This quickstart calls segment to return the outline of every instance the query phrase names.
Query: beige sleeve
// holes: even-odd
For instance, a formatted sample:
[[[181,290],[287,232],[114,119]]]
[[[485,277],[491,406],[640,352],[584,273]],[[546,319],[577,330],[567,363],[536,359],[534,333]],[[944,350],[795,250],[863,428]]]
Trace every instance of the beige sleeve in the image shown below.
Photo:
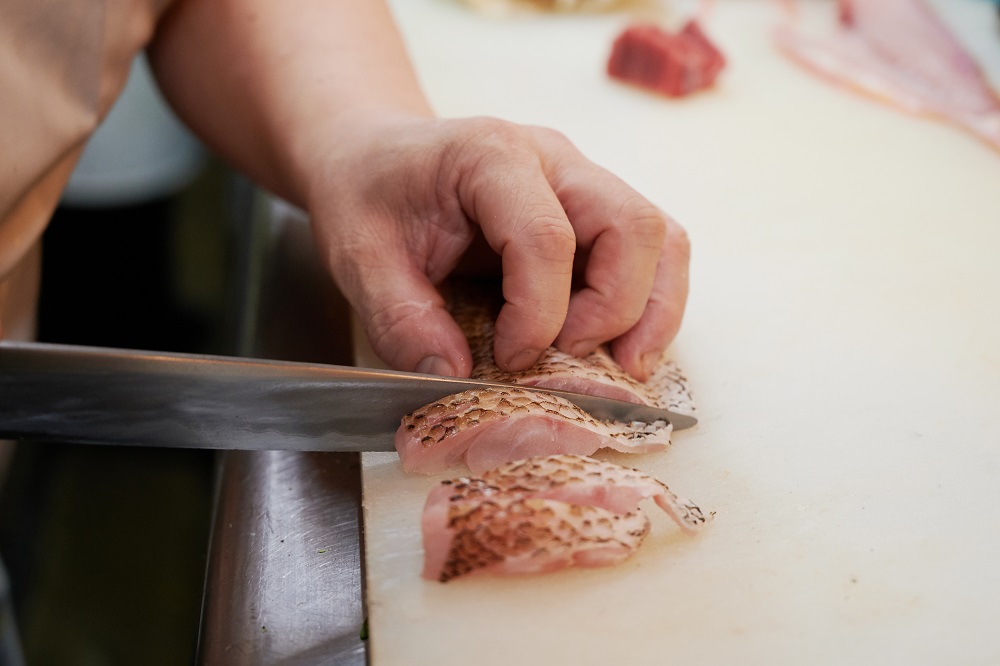
[[[0,136],[0,336],[33,330],[34,302],[37,290],[38,243],[87,140],[123,89],[133,58],[150,41],[157,19],[166,6],[165,0],[4,0],[0,5],[0,124],[4,128]]]

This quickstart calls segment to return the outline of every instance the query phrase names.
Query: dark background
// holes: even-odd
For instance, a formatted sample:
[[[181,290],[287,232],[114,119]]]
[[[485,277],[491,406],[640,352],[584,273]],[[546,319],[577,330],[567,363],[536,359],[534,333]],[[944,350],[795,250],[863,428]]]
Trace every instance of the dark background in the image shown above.
[[[211,511],[214,453],[207,451],[34,443],[18,445],[0,494],[0,553],[7,567],[23,650],[28,664],[186,664],[195,656]],[[191,185],[173,197],[113,209],[60,208],[43,238],[43,272],[39,319],[40,341],[201,353],[232,353],[231,265],[233,222],[224,205],[228,173],[211,162]]]

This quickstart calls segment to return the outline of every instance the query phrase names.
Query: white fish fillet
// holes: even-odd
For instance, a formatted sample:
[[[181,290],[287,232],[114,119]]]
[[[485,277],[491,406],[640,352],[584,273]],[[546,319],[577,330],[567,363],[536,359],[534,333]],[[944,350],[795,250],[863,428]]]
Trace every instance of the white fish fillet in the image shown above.
[[[425,562],[424,577],[442,582],[480,570],[511,574],[547,573],[569,566],[606,566],[619,563],[633,554],[649,531],[649,519],[638,513],[619,515],[600,508],[574,505],[554,500],[519,497],[501,497],[476,503],[455,504],[447,515],[447,530],[451,534],[425,533],[425,542],[445,543],[441,558],[433,546],[425,545]]]
[[[782,24],[775,32],[776,43],[782,51],[807,68],[835,82],[915,114],[939,118],[966,129],[1000,151],[1000,99],[975,61],[924,0],[838,0],[839,23],[831,33],[824,36],[810,36],[792,23]]]
[[[493,358],[494,323],[501,304],[496,299],[455,289],[450,300],[452,314],[465,331],[472,350],[473,364],[472,376],[479,379],[578,392],[655,406],[679,413],[694,415],[696,409],[686,378],[674,362],[664,357],[649,380],[643,384],[624,371],[602,345],[585,358],[576,357],[550,346],[531,368],[517,372],[506,372],[497,367]]]
[[[502,574],[542,573],[570,566],[606,566],[620,562],[632,555],[649,531],[649,522],[638,507],[641,499],[652,498],[687,532],[695,532],[709,520],[697,506],[676,496],[664,483],[636,470],[580,456],[559,455],[520,461],[489,470],[477,478],[464,477],[443,482],[429,494],[423,513],[422,526],[425,557],[423,577],[444,582],[479,570]]]
[[[648,424],[597,420],[575,405],[560,397],[513,387],[503,390],[475,389],[450,396],[405,416],[396,434],[395,445],[406,472],[432,474],[464,463],[474,473],[479,473],[503,463],[535,456],[562,453],[589,455],[605,446],[623,452],[642,453],[662,450],[670,444],[671,425],[664,420]]]
[[[394,442],[406,472],[433,474],[464,463],[475,474],[505,462],[536,456],[564,453],[590,455],[602,447],[637,454],[663,450],[670,445],[671,424],[663,420],[649,424],[598,420],[562,398],[513,388],[503,391],[474,389],[442,399],[403,417]],[[550,348],[537,363],[525,372],[502,372],[493,361],[493,324],[500,304],[484,292],[465,289],[451,293],[451,312],[467,334],[473,354],[473,377],[521,385],[568,390],[667,408],[680,413],[694,414],[695,408],[685,379],[676,365],[665,358],[648,383],[640,383],[626,373],[603,348],[581,359]]]

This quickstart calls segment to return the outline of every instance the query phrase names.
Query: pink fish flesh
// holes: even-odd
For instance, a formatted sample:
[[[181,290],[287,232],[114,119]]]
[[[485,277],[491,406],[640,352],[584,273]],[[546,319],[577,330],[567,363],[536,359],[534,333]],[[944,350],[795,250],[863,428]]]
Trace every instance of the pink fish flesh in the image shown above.
[[[589,455],[604,447],[624,452],[644,453],[666,449],[670,442],[671,425],[664,420],[648,424],[597,420],[575,405],[558,396],[512,387],[508,389],[475,389],[447,397],[405,416],[395,436],[395,445],[406,472],[433,474],[463,463],[474,473],[479,473],[503,463],[535,456],[565,453]]]
[[[833,33],[824,37],[807,36],[791,23],[782,24],[775,32],[776,42],[783,52],[814,72],[857,91],[897,106],[911,113],[939,118],[968,130],[1000,151],[1000,99],[978,65],[961,44],[924,0],[837,0],[839,24]]]
[[[604,566],[619,563],[633,554],[649,531],[649,521],[638,507],[641,500],[652,497],[686,532],[693,533],[701,529],[709,518],[696,505],[675,495],[665,484],[639,471],[576,455],[556,455],[511,463],[487,471],[477,478],[463,477],[443,482],[430,492],[423,511],[422,526],[425,560],[423,577],[443,582],[474,572],[509,574],[549,572],[569,566]]]
[[[624,452],[643,453],[664,450],[670,443],[671,425],[664,421],[651,423],[600,421],[563,399],[513,387],[508,391],[473,390],[450,396],[405,416],[395,436],[395,446],[406,472],[433,474],[464,463],[475,474],[502,463],[534,456],[567,453],[589,455],[604,447]],[[648,383],[640,383],[627,374],[603,348],[581,359],[550,348],[530,370],[513,373],[501,371],[493,361],[493,324],[500,305],[492,292],[453,287],[448,299],[453,315],[466,333],[473,355],[473,377],[512,384],[569,390],[664,407],[675,411],[692,414],[695,408],[685,379],[676,365],[665,358]]]
[[[596,507],[579,506],[553,500],[518,497],[503,497],[479,503],[453,506],[447,515],[447,534],[425,533],[426,562],[422,576],[442,582],[479,570],[510,574],[533,574],[550,572],[569,566],[593,567],[617,564],[631,556],[649,531],[649,520],[639,513],[618,515]]]

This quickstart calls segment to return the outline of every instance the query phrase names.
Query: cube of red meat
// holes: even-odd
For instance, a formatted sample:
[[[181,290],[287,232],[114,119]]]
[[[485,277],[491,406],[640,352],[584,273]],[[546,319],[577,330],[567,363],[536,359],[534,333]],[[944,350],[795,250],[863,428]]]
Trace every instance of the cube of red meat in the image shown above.
[[[680,97],[712,85],[725,64],[725,57],[707,38],[696,22],[691,20],[676,34],[671,34],[656,25],[636,25],[628,27],[614,42],[608,64],[608,74],[612,77],[671,97]]]

